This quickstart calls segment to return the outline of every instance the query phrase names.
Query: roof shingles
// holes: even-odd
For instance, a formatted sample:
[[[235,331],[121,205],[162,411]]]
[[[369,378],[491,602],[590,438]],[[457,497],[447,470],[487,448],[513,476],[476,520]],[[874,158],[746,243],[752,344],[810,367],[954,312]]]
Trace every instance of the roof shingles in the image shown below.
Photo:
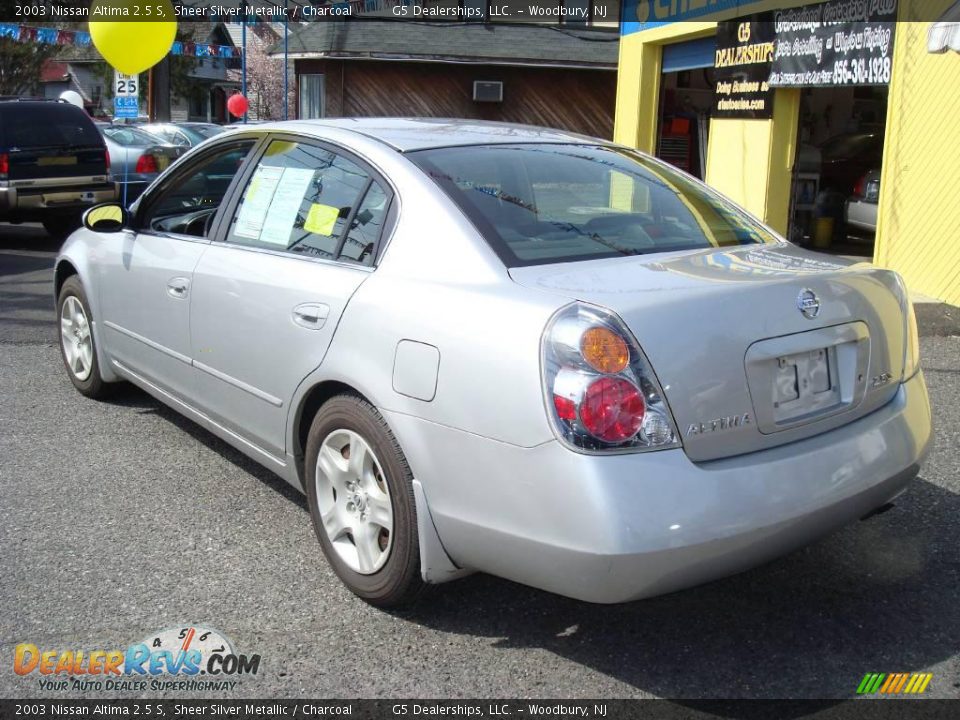
[[[576,66],[613,69],[617,66],[619,37],[615,30],[576,29],[528,24],[421,22],[358,19],[350,21],[309,23],[289,36],[288,51],[292,54],[334,58],[363,58],[406,59],[508,64],[531,64]],[[279,44],[273,48],[274,55],[283,50]]]

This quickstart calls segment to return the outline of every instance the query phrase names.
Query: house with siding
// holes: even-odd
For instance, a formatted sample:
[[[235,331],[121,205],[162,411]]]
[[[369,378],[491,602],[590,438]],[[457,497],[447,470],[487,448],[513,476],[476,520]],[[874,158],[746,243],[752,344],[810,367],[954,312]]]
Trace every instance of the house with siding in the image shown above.
[[[339,22],[319,22],[302,25],[288,38],[288,53],[295,66],[297,109],[299,118],[390,116],[457,117],[505,121],[555,127],[607,138],[612,138],[619,36],[616,29],[565,24],[421,22],[363,18]],[[282,54],[282,47],[274,46],[274,55]]]

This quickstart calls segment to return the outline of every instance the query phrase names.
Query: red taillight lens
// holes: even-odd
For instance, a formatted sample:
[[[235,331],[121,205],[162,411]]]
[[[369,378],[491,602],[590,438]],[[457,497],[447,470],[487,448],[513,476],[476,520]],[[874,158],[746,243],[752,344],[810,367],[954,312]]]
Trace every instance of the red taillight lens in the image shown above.
[[[853,189],[853,194],[858,197],[864,197],[865,193],[866,181],[867,177],[864,175],[857,181]]]
[[[138,173],[155,173],[159,172],[159,169],[156,157],[150,154],[142,154],[136,163],[135,172]]]
[[[580,406],[580,418],[585,429],[593,436],[606,442],[617,443],[625,441],[637,434],[641,427],[645,411],[645,403],[642,395],[637,387],[625,379],[613,377],[602,377],[589,384]]]
[[[576,403],[572,400],[568,398],[554,395],[554,403],[557,414],[560,419],[569,422],[573,422],[576,418]]]
[[[9,155],[6,153],[0,153],[0,175],[7,175],[9,172]]]
[[[105,169],[108,174],[110,172],[111,164],[111,158],[109,152],[109,150],[105,149],[104,152]]]

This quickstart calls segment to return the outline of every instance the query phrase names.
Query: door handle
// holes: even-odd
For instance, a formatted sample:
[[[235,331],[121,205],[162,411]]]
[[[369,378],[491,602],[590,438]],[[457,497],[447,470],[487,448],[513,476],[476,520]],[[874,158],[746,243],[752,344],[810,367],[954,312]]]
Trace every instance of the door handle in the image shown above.
[[[295,307],[292,312],[292,316],[294,323],[305,328],[315,330],[323,327],[329,314],[329,306],[323,303],[304,303]]]
[[[170,296],[181,300],[187,296],[190,282],[188,278],[180,277],[174,277],[167,282],[167,291]]]

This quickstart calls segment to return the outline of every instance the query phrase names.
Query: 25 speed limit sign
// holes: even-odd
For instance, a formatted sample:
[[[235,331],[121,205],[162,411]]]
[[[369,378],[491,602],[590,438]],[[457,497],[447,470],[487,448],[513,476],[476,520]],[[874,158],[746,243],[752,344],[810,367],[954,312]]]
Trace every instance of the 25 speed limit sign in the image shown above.
[[[117,96],[138,96],[139,92],[138,75],[126,75],[115,71],[115,83],[114,94]]]

